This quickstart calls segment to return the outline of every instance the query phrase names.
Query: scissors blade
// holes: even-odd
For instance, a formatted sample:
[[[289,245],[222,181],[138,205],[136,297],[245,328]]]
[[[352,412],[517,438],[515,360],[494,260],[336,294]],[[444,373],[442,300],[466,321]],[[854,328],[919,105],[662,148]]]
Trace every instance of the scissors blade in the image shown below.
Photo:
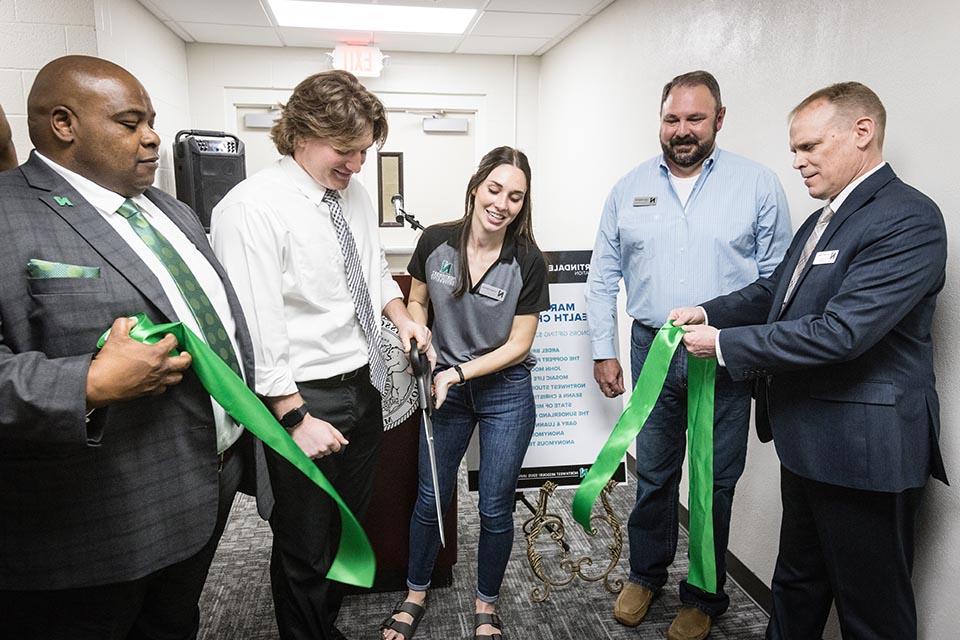
[[[432,423],[428,412],[425,408],[423,411],[423,423],[426,437],[435,501],[436,513],[441,544],[445,549],[445,539],[443,522],[443,518],[437,471],[437,465],[434,444]]]

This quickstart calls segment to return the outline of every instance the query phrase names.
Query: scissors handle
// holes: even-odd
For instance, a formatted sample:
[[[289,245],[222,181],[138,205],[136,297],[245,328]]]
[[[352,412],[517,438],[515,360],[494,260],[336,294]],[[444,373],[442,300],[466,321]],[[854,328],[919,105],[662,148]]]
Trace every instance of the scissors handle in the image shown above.
[[[410,338],[410,350],[409,359],[414,376],[422,376],[429,373],[429,363],[425,354],[421,353],[418,348],[418,344],[416,338]]]
[[[429,362],[425,354],[421,353],[418,349],[418,345],[415,338],[411,338],[410,343],[411,347],[409,357],[411,368],[414,376],[416,380],[419,394],[419,407],[428,414],[432,411],[433,400],[431,390],[430,376],[431,372]]]

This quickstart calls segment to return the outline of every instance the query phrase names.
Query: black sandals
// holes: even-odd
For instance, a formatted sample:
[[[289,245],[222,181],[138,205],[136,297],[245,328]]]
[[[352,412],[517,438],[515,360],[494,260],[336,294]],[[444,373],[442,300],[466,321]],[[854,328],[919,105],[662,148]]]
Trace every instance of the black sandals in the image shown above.
[[[425,607],[410,601],[401,601],[387,618],[380,624],[381,638],[383,638],[383,631],[390,630],[400,633],[405,640],[410,640],[412,639],[421,620],[425,613]],[[401,622],[392,617],[400,613],[405,613],[413,617],[412,623]]]
[[[502,634],[498,631],[502,631],[502,623],[498,614],[482,613],[475,613],[475,630],[474,640],[501,640]],[[484,625],[490,625],[496,628],[498,632],[490,635],[485,635],[477,634],[476,629]]]

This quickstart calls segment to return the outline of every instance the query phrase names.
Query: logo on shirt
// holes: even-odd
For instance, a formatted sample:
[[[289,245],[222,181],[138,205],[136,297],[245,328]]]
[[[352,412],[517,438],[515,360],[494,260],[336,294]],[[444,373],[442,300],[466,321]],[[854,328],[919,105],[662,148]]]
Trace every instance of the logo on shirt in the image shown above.
[[[449,287],[456,287],[457,283],[457,280],[453,272],[453,264],[446,260],[442,260],[439,268],[432,271],[430,275],[431,280]]]

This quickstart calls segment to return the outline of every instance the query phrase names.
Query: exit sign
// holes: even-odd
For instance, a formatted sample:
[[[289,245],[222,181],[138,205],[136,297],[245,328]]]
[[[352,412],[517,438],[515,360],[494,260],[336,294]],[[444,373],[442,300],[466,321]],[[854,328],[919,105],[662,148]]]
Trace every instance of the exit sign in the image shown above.
[[[379,77],[382,70],[385,57],[378,47],[372,46],[348,45],[342,44],[336,46],[333,52],[333,68],[341,70],[345,70],[359,77]]]

